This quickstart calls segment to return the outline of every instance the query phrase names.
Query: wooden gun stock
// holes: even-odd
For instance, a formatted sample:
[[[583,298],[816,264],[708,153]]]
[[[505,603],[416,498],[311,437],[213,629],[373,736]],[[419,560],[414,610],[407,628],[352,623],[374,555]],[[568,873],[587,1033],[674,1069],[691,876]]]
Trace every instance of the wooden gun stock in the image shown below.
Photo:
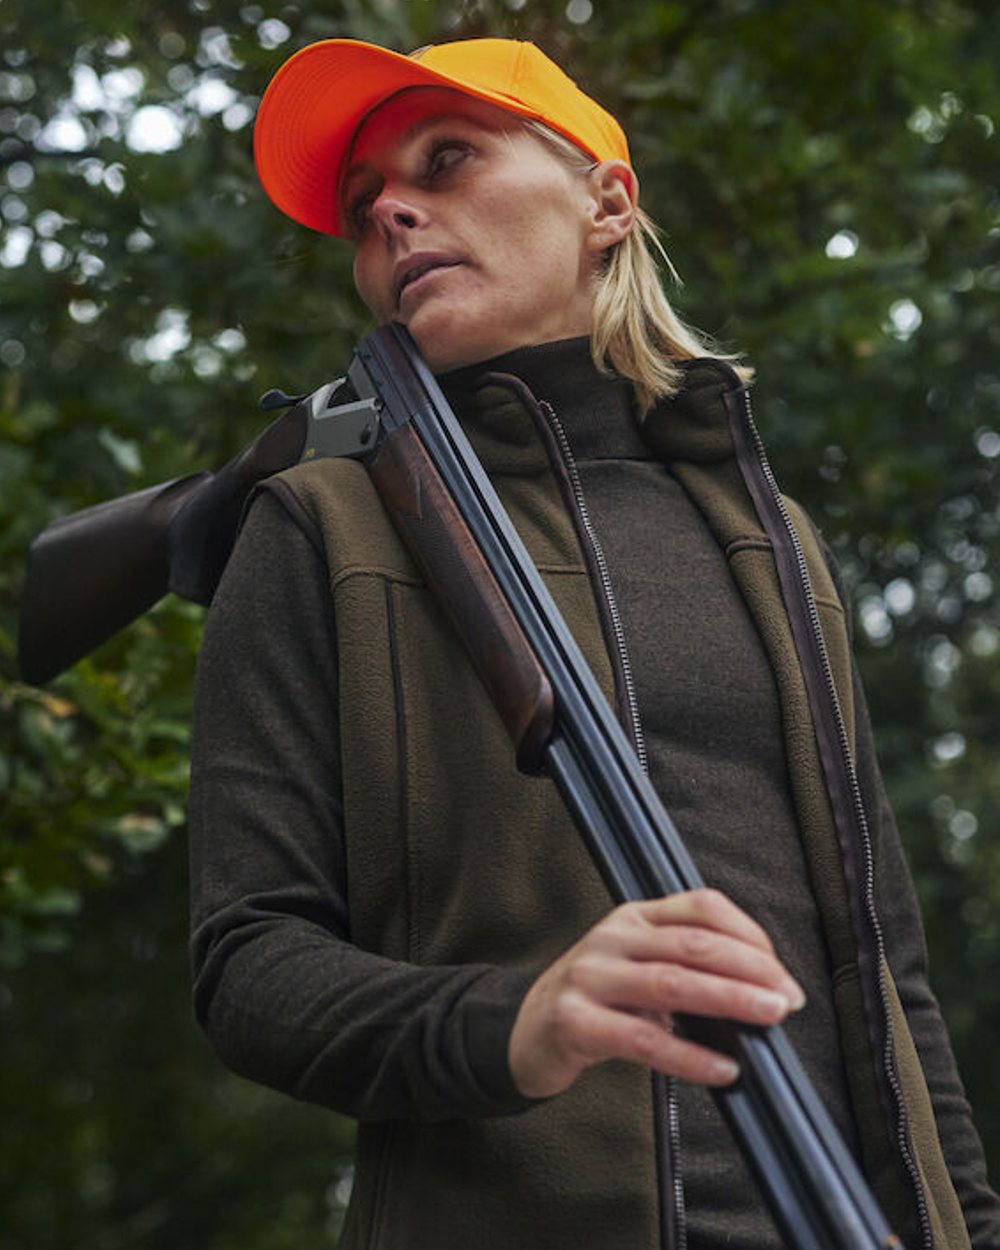
[[[169,590],[200,604],[209,604],[233,546],[244,502],[257,481],[299,461],[305,439],[308,418],[301,402],[268,425],[262,433],[216,473],[203,471],[88,508],[56,520],[37,536],[30,547],[19,621],[19,668],[25,680],[33,684],[45,683],[94,650],[157,603]]]
[[[387,434],[368,468],[381,499],[399,533],[458,632],[514,744],[519,768],[528,773],[540,771],[543,751],[552,733],[554,709],[551,686],[494,578],[414,430],[408,423]]]
[[[148,610],[168,591],[170,569],[169,526],[181,510],[213,477],[206,471],[153,487],[85,509],[53,522],[35,538],[30,549],[20,612],[19,637],[19,666],[24,679],[33,684],[43,684],[83,657]]]

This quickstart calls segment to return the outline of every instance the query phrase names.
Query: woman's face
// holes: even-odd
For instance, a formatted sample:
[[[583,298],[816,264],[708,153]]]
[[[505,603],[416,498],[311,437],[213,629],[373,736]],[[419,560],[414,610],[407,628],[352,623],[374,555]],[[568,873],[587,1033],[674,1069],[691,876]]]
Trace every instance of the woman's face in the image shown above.
[[[516,347],[586,334],[591,328],[594,268],[604,245],[594,240],[594,201],[585,174],[572,171],[508,113],[456,91],[432,88],[406,91],[386,101],[360,126],[340,189],[342,208],[356,243],[354,278],[362,299],[380,322],[395,320],[406,324],[432,370],[439,372],[480,361]]]

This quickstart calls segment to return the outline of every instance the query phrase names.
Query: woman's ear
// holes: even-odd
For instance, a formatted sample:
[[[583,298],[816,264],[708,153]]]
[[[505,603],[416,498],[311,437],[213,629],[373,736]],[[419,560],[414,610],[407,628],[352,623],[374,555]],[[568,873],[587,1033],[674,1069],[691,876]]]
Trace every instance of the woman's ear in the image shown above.
[[[629,233],[635,218],[638,200],[638,179],[629,165],[620,160],[607,160],[596,165],[588,172],[588,186],[592,199],[587,243],[594,252],[601,252],[618,243]]]

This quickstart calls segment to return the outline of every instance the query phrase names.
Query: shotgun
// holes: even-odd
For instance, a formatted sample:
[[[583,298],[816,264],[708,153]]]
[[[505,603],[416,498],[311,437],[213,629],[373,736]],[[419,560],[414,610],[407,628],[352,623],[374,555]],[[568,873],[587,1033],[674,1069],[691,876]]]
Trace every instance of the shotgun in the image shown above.
[[[509,733],[522,771],[547,774],[557,786],[612,896],[619,902],[656,897],[703,885],[697,869],[555,605],[447,401],[403,326],[379,328],[356,348],[347,376],[294,403],[292,408],[217,475],[198,475],[78,515],[42,533],[39,566],[66,541],[82,556],[89,531],[115,556],[115,523],[142,522],[134,545],[123,549],[137,570],[145,541],[149,552],[148,580],[127,608],[170,588],[204,603],[211,597],[232,543],[244,499],[256,480],[300,459],[345,454],[363,460],[393,522],[466,646]],[[711,1092],[755,1176],[785,1242],[793,1250],[881,1250],[902,1247],[781,1030],[685,1017],[675,1023],[688,1035],[736,1058],[742,1072],[735,1085]],[[25,645],[22,615],[22,651],[42,673],[58,658]],[[31,621],[37,627],[45,611],[36,596]]]

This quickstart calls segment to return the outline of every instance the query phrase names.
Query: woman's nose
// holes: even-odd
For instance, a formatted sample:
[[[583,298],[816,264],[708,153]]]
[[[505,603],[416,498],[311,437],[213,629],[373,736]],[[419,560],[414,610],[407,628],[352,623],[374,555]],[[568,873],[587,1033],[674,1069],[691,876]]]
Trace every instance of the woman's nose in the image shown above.
[[[376,199],[371,210],[372,215],[379,226],[386,230],[404,230],[415,229],[423,223],[427,215],[411,199],[403,197],[386,189]]]

